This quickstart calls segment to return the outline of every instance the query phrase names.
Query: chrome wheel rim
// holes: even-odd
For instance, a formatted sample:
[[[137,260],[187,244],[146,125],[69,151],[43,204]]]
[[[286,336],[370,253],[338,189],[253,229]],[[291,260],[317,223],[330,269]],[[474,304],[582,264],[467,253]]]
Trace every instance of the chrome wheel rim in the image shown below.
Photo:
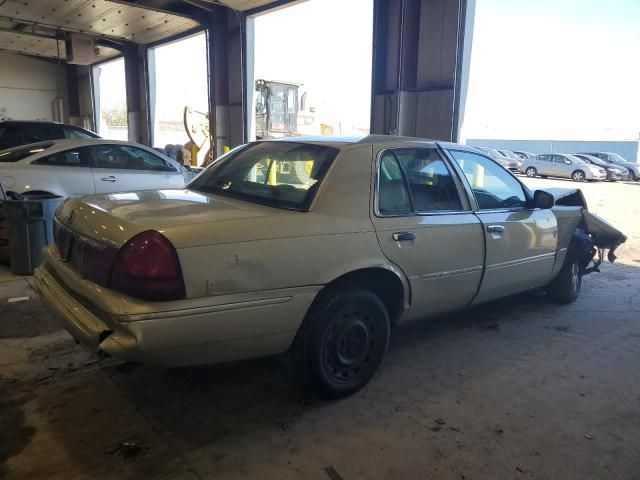
[[[581,172],[575,172],[573,177],[575,181],[582,181],[584,178],[584,174]]]
[[[531,169],[533,168],[525,170],[528,177],[534,177],[536,176],[536,172],[535,169]]]
[[[572,264],[571,271],[571,284],[572,290],[573,292],[577,292],[579,284],[579,267],[577,262],[576,262]]]

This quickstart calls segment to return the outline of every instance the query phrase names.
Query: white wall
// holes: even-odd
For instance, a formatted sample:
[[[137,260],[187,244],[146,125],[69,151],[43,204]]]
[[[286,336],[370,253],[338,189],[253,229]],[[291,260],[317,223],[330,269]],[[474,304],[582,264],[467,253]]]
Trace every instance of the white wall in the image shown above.
[[[53,100],[59,96],[64,99],[66,96],[65,71],[63,66],[47,61],[5,52],[0,52],[0,119],[7,118],[19,120],[31,120],[40,119],[53,120]],[[65,103],[65,120],[66,118],[66,100]]]

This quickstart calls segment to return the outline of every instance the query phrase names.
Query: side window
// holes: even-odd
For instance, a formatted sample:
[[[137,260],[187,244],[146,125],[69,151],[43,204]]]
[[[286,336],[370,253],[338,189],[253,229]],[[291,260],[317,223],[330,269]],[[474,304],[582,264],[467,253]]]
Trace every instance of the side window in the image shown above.
[[[563,164],[565,163],[565,157],[558,155],[553,155],[552,157],[554,163]]]
[[[124,145],[106,144],[89,147],[94,157],[96,168],[119,169],[161,171],[176,171],[161,158],[141,149]]]
[[[0,150],[17,146],[24,144],[21,133],[18,128],[13,126],[7,127],[0,127]]]
[[[65,138],[70,139],[90,139],[95,137],[88,134],[82,130],[72,127],[64,126],[63,129]]]
[[[34,143],[49,140],[60,139],[64,138],[64,136],[61,128],[57,126],[29,126],[24,128],[22,132],[24,141],[24,143]]]
[[[446,165],[435,149],[398,149],[394,151],[409,184],[415,211],[421,212],[462,210],[462,206],[457,188],[451,174]]]
[[[521,184],[505,170],[494,162],[483,156],[468,152],[451,150],[450,152],[463,171],[470,185],[480,209],[513,208],[526,206],[526,198]]]
[[[73,150],[68,150],[63,152],[59,152],[52,155],[35,160],[32,164],[40,165],[55,166],[78,167],[83,167],[88,166],[83,154],[82,149],[77,149]]]
[[[175,171],[175,169],[171,166],[162,158],[150,152],[140,148],[128,146],[120,147],[132,157],[136,159],[136,163],[143,167],[138,169],[156,171]],[[143,162],[140,164],[140,158]]]
[[[410,199],[402,173],[395,156],[390,152],[385,152],[381,158],[378,177],[378,209],[381,214],[403,214],[412,213],[412,208]]]

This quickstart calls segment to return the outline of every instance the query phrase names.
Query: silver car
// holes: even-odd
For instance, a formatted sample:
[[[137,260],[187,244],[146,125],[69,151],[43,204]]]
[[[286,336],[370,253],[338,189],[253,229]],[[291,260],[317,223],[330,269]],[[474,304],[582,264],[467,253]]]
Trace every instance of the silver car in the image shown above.
[[[499,151],[495,149],[483,147],[475,147],[487,154],[496,161],[502,166],[506,169],[514,171],[518,171],[520,163],[518,159],[509,158]]]
[[[592,165],[573,155],[565,154],[555,154],[542,154],[532,158],[526,159],[522,162],[520,169],[524,173],[529,177],[534,177],[538,176],[545,177],[549,176],[554,177],[571,178],[573,181],[580,182],[587,180],[606,180],[607,174],[606,170],[596,165]]]

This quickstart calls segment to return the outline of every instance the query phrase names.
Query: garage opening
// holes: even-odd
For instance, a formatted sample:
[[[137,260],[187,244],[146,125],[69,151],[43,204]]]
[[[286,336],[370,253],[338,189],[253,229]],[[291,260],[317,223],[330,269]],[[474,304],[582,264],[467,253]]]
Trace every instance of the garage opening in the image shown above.
[[[206,36],[204,32],[148,50],[150,112],[152,124],[153,147],[166,149],[168,145],[186,146],[192,140],[199,149],[198,158],[203,157],[210,148],[207,114],[208,109],[207,56]]]
[[[94,66],[92,70],[92,75],[94,95],[94,108],[97,134],[104,138],[128,141],[128,124],[126,94],[125,66],[123,57],[119,59]]]
[[[373,10],[373,0],[310,0],[293,6],[249,18],[248,33],[249,64],[253,52],[253,63],[249,65],[247,91],[253,94],[248,117],[250,139],[302,135],[356,135],[370,133]]]

